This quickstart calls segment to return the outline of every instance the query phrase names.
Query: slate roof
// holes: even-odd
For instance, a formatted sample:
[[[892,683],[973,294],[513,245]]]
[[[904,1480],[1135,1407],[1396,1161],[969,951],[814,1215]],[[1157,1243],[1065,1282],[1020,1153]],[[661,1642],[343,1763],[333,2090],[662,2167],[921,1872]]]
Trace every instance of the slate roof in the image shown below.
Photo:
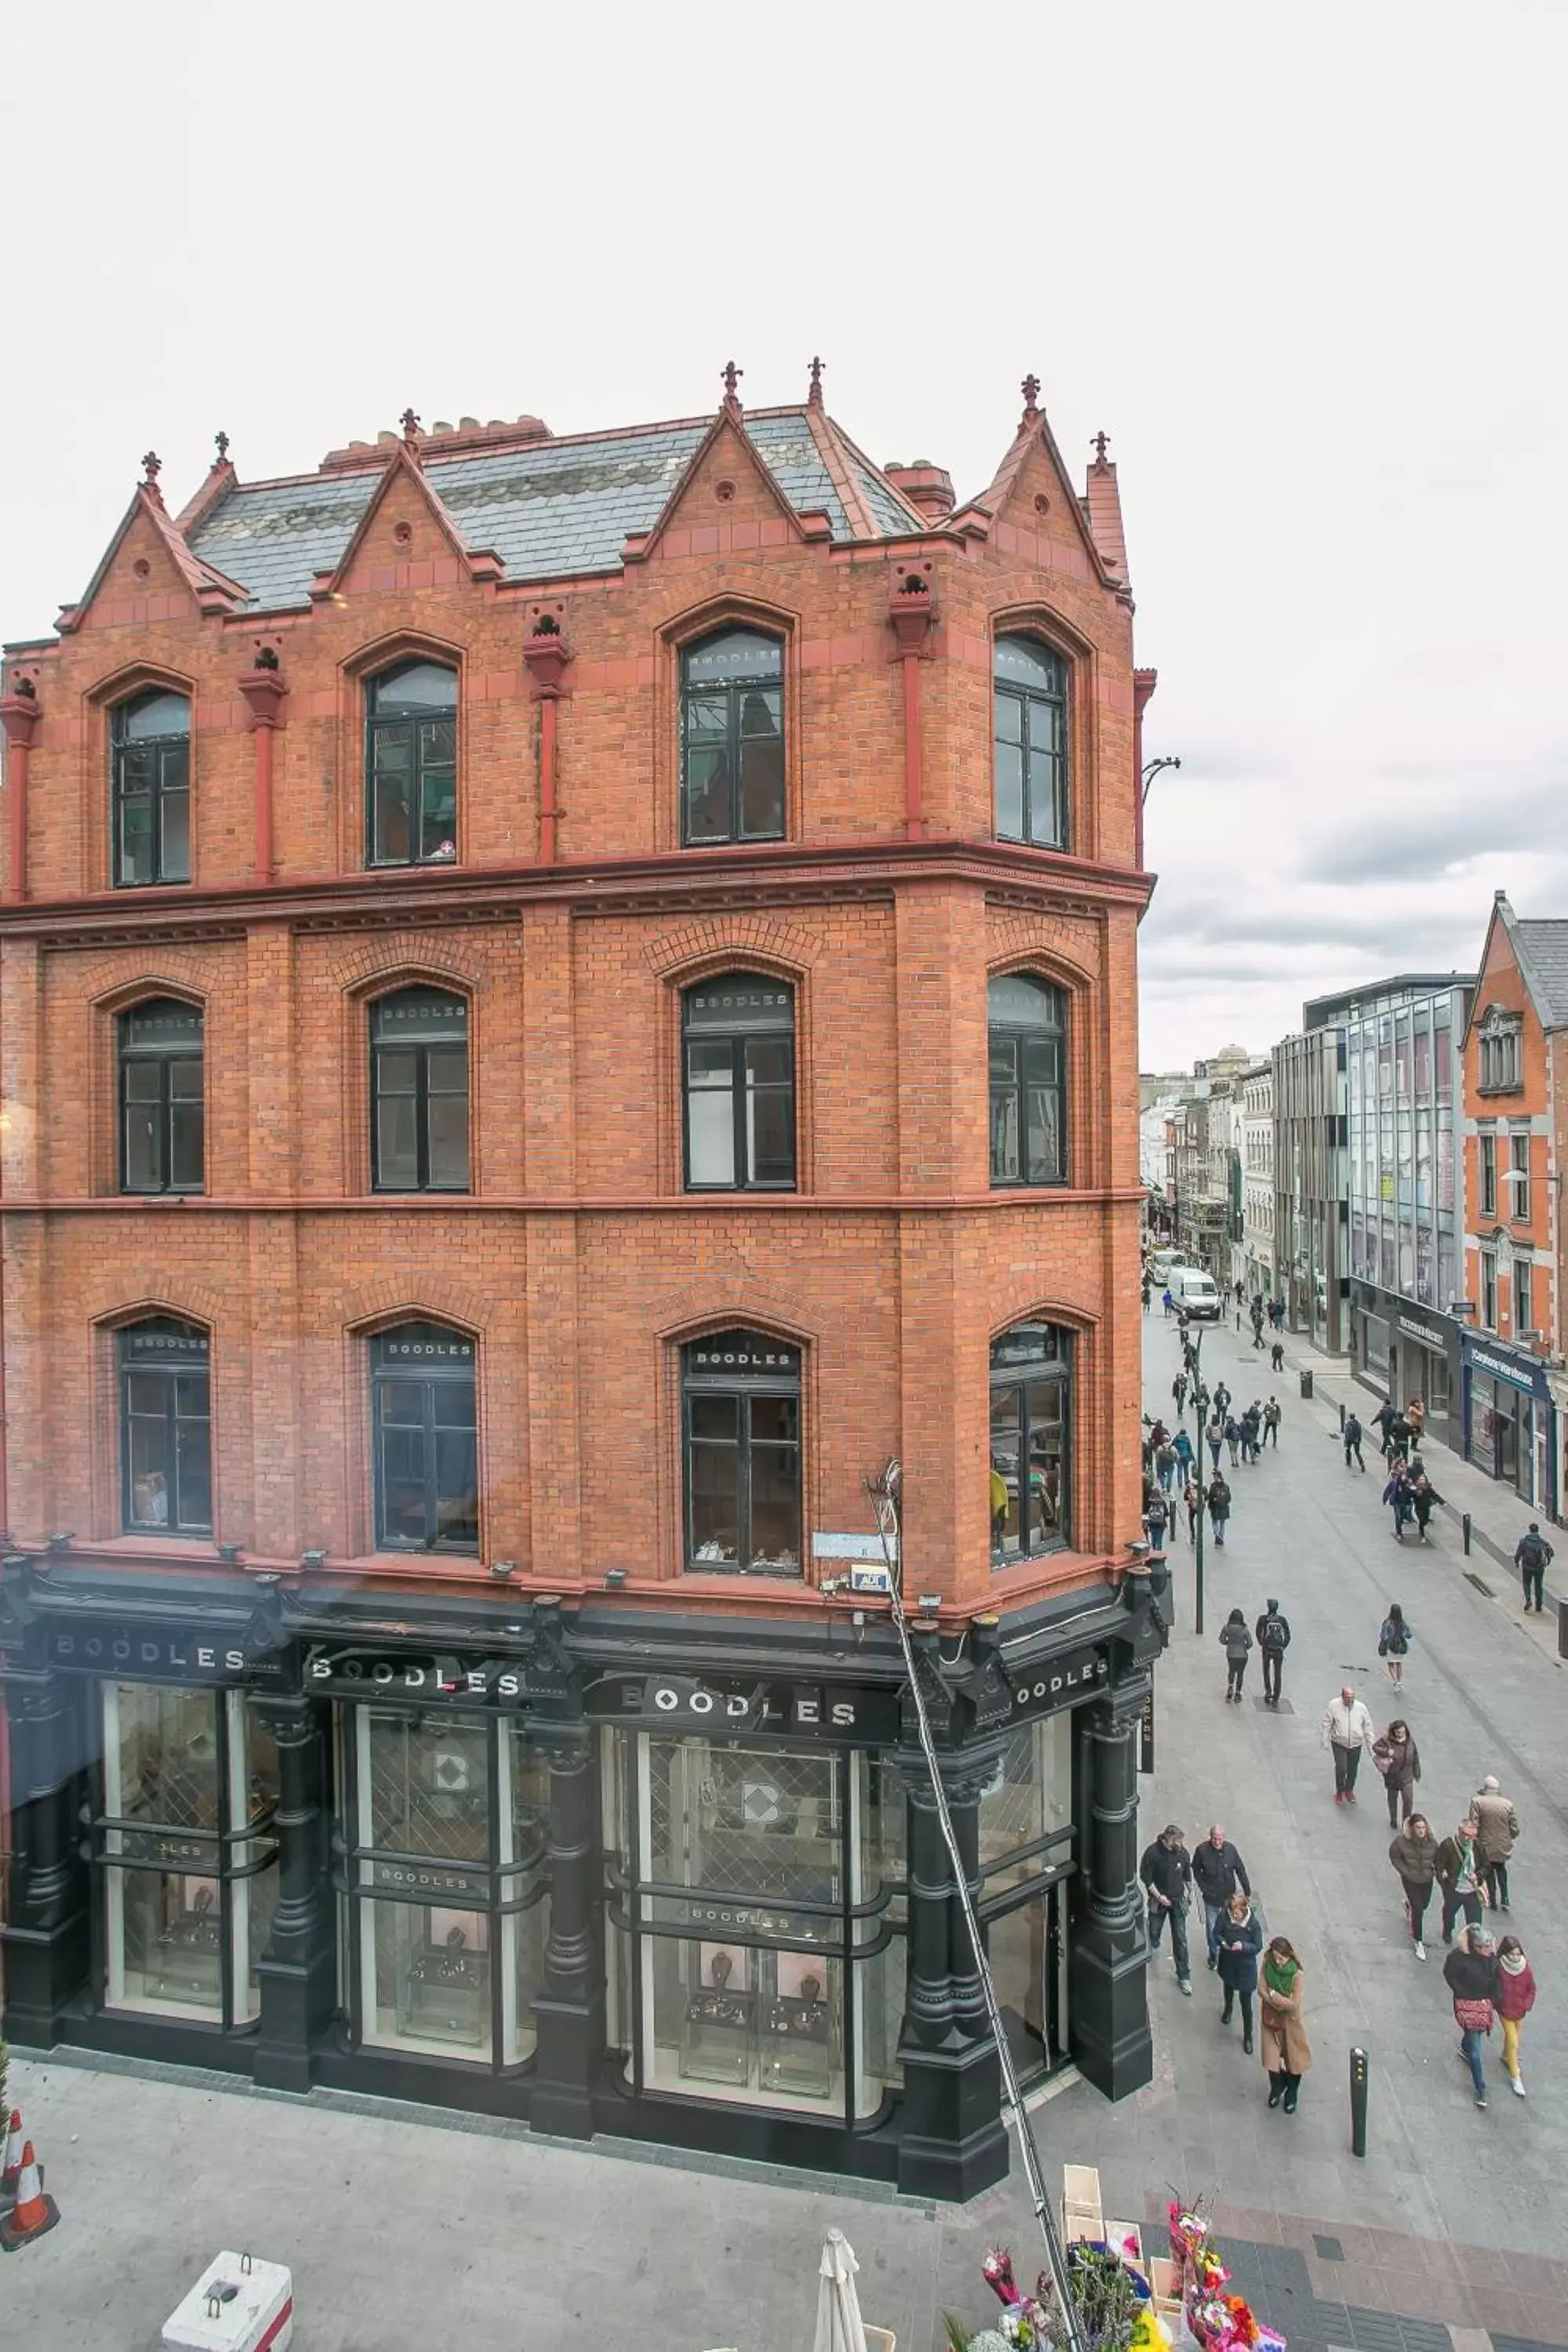
[[[1544,1025],[1550,1028],[1568,1027],[1568,919],[1522,920],[1515,917],[1510,928],[1521,965]]]
[[[627,534],[651,530],[710,428],[706,421],[687,420],[629,433],[535,442],[495,451],[477,450],[445,460],[426,442],[424,473],[471,551],[491,549],[502,560],[509,581],[542,581],[616,570]],[[337,565],[383,477],[382,464],[288,482],[234,487],[192,530],[193,553],[247,588],[248,610],[284,610],[307,605],[311,579]],[[803,409],[756,413],[745,418],[745,430],[786,500],[798,512],[826,512],[836,541],[858,537]],[[902,535],[923,526],[879,471],[830,425],[837,446],[880,535]]]

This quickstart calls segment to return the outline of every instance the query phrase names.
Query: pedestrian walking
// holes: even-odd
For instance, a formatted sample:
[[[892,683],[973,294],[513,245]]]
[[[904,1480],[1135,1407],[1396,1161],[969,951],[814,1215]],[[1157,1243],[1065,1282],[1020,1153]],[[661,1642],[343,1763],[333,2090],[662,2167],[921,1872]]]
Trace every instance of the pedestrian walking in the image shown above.
[[[1255,1466],[1260,1458],[1262,1439],[1262,1407],[1256,1399],[1247,1408],[1241,1420],[1243,1459]]]
[[[1276,1339],[1270,1350],[1271,1368],[1277,1374],[1282,1371],[1284,1367],[1284,1351],[1282,1344]]]
[[[1146,1316],[1149,1312],[1152,1301],[1152,1284],[1146,1277],[1142,1284],[1142,1311]]]
[[[1410,1645],[1410,1629],[1399,1603],[1391,1601],[1379,1633],[1378,1655],[1384,1660],[1391,1684],[1397,1687],[1402,1680],[1404,1661]]]
[[[1470,1808],[1477,1823],[1477,1850],[1489,1904],[1494,1908],[1510,1909],[1509,1866],[1515,1843],[1521,1832],[1515,1805],[1501,1794],[1496,1776],[1486,1776]]]
[[[1171,1290],[1168,1286],[1163,1290],[1162,1302],[1163,1314],[1166,1319],[1170,1318],[1173,1310],[1174,1303]]]
[[[1513,1561],[1521,1573],[1524,1597],[1524,1613],[1530,1613],[1532,1603],[1537,1614],[1543,1612],[1543,1580],[1545,1570],[1554,1556],[1552,1548],[1542,1536],[1538,1523],[1532,1522],[1516,1547]]]
[[[1184,1367],[1176,1373],[1172,1384],[1172,1392],[1178,1421],[1184,1413],[1189,1381],[1188,1374]]]
[[[1408,1726],[1403,1718],[1393,1719],[1386,1732],[1373,1742],[1373,1760],[1384,1780],[1391,1828],[1413,1818],[1415,1787],[1421,1778],[1419,1753]]]
[[[1473,1812],[1466,1814],[1453,1832],[1439,1843],[1436,1858],[1436,1877],[1442,1893],[1442,1939],[1445,1945],[1452,1945],[1455,1920],[1462,1910],[1468,1926],[1479,1926],[1482,1916],[1479,1862],[1476,1848],[1478,1824]]]
[[[1497,1949],[1488,1930],[1471,1924],[1465,1930],[1459,1946],[1450,1953],[1444,1965],[1444,1977],[1452,1996],[1454,2019],[1460,2031],[1460,2050],[1470,2070],[1476,2107],[1483,2110],[1489,2105],[1481,2047],[1495,2021],[1498,1970]]]
[[[1347,1684],[1326,1709],[1321,1723],[1321,1745],[1332,1753],[1335,1777],[1335,1803],[1355,1803],[1355,1784],[1363,1751],[1371,1752],[1373,1738],[1372,1719],[1363,1703],[1357,1699],[1353,1686]]]
[[[1280,1612],[1278,1600],[1271,1597],[1267,1601],[1265,1611],[1257,1621],[1255,1633],[1261,1657],[1264,1701],[1267,1706],[1279,1706],[1283,1657],[1291,1637],[1289,1623]]]
[[[1209,1448],[1213,1469],[1217,1473],[1219,1466],[1220,1447],[1224,1442],[1225,1433],[1225,1423],[1217,1410],[1211,1413],[1205,1431],[1205,1441]]]
[[[1232,1496],[1227,1483],[1216,1468],[1206,1491],[1205,1499],[1216,1548],[1225,1548],[1226,1530],[1230,1514]]]
[[[1242,1611],[1233,1607],[1218,1638],[1226,1652],[1227,1674],[1226,1698],[1227,1703],[1241,1704],[1247,1659],[1254,1644],[1252,1634],[1247,1631]]]
[[[1228,1450],[1230,1466],[1239,1466],[1239,1449],[1242,1439],[1242,1427],[1234,1415],[1227,1415],[1224,1424],[1224,1439]]]
[[[1296,2113],[1301,2080],[1311,2064],[1311,2053],[1303,2021],[1303,1970],[1289,1939],[1279,1935],[1271,1939],[1262,1963],[1258,1988],[1261,2060],[1270,2084],[1268,2105],[1271,2110],[1282,2105],[1286,2114]]]
[[[1231,1393],[1222,1379],[1215,1387],[1212,1402],[1215,1410],[1223,1419],[1228,1413],[1232,1401]]]
[[[1228,1841],[1223,1822],[1211,1823],[1207,1836],[1191,1856],[1192,1879],[1205,1907],[1207,1963],[1210,1971],[1216,1968],[1220,1923],[1226,1906],[1237,1892],[1251,1896],[1249,1874],[1237,1847]]]
[[[1363,1427],[1358,1416],[1352,1412],[1347,1415],[1342,1434],[1344,1450],[1345,1465],[1348,1471],[1353,1454],[1358,1468],[1364,1474],[1366,1466],[1362,1453]]]
[[[1396,1461],[1393,1465],[1381,1499],[1393,1512],[1394,1539],[1403,1543],[1404,1529],[1412,1510],[1408,1478],[1402,1464]]]
[[[1373,1426],[1378,1430],[1380,1449],[1386,1453],[1389,1443],[1390,1433],[1398,1416],[1391,1400],[1385,1397],[1377,1412],[1372,1418]]]
[[[1218,1927],[1218,1977],[1224,1994],[1221,2021],[1226,2026],[1231,2022],[1235,2000],[1239,1997],[1243,2027],[1243,2052],[1249,2056],[1253,2051],[1253,1997],[1257,1990],[1263,1935],[1247,1894],[1238,1890],[1226,1904]]]
[[[1433,1509],[1445,1505],[1445,1499],[1438,1494],[1423,1467],[1416,1464],[1413,1468],[1409,1485],[1410,1501],[1421,1544],[1429,1544],[1428,1526]]]
[[[1176,1433],[1173,1442],[1177,1460],[1178,1471],[1178,1483],[1184,1483],[1191,1474],[1194,1457],[1193,1443],[1183,1426]]]
[[[1173,1441],[1168,1437],[1154,1451],[1154,1465],[1159,1486],[1168,1497],[1176,1475],[1178,1457]]]
[[[1263,1444],[1271,1446],[1278,1452],[1279,1433],[1282,1413],[1282,1410],[1276,1396],[1272,1392],[1262,1410]]]
[[[1522,2023],[1533,2007],[1537,1990],[1533,1973],[1518,1937],[1508,1934],[1499,1943],[1495,2003],[1502,2034],[1502,2061],[1515,2095],[1526,2096],[1520,2063],[1520,2039]]]
[[[1170,1923],[1173,1957],[1180,1991],[1191,1998],[1190,1964],[1185,1918],[1192,1888],[1192,1866],[1180,1825],[1170,1823],[1143,1853],[1139,1874],[1146,1897],[1148,1943],[1152,1953],[1158,1950],[1166,1921]]]
[[[1424,1936],[1425,1915],[1435,1880],[1437,1847],[1426,1815],[1413,1811],[1390,1843],[1389,1858],[1400,1880],[1404,1895],[1408,1930],[1416,1960],[1425,1962],[1426,1956]]]
[[[1150,1494],[1143,1516],[1143,1523],[1152,1549],[1157,1552],[1163,1550],[1167,1523],[1169,1507],[1166,1496],[1161,1487],[1157,1486]]]
[[[1183,1491],[1182,1500],[1186,1513],[1188,1543],[1195,1546],[1198,1517],[1204,1507],[1204,1497],[1195,1477],[1189,1472]]]

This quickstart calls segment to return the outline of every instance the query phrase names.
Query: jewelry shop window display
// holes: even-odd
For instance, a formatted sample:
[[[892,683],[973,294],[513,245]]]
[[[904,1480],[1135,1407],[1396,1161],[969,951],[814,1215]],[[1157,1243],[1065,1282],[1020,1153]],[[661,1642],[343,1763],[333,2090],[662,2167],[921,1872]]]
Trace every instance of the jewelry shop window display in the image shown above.
[[[634,2088],[867,2123],[879,2116],[898,2082],[897,2051],[903,2003],[902,1793],[893,1774],[864,1753],[802,1753],[653,1735],[612,1735],[611,1913],[618,1978],[630,1979],[620,2001]]]
[[[259,2016],[259,1964],[277,1897],[277,1844],[273,1825],[279,1793],[277,1752],[271,1734],[241,1691],[107,1682],[102,1687],[104,1814],[93,1824],[103,1891],[104,2000],[110,2009],[195,2019],[227,2028],[247,2025]]]
[[[994,1778],[982,1794],[978,1817],[978,1846],[982,1882],[978,1907],[1010,2051],[1021,2082],[1040,2077],[1060,2063],[1067,2051],[1068,1882],[1076,1868],[1071,1800],[1071,1709],[1019,1727],[1005,1741]]]
[[[352,1846],[341,1887],[348,1891],[349,1975],[355,2038],[360,2044],[509,2068],[531,2058],[535,2043],[534,2004],[542,1989],[548,1920],[549,1764],[513,1724],[476,1717],[360,1706],[344,1710],[342,1745]]]

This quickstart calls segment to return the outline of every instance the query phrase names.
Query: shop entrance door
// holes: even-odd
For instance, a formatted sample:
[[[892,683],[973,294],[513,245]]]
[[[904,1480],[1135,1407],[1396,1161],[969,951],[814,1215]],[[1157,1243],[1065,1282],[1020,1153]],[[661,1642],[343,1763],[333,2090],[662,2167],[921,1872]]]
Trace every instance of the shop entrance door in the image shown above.
[[[985,1929],[986,1946],[1004,2028],[1016,2073],[1022,2085],[1041,2079],[1061,2062],[1067,2041],[1064,1916],[1065,1887],[1060,1882],[1031,1894],[1015,1906],[988,1919]]]

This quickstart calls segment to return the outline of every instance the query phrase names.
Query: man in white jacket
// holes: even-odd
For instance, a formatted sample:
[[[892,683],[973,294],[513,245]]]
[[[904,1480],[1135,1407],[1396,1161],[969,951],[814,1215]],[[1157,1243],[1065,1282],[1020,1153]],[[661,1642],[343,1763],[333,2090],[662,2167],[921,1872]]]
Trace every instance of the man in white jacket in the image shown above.
[[[1321,1723],[1321,1744],[1332,1752],[1335,1778],[1335,1803],[1355,1803],[1355,1783],[1362,1753],[1373,1749],[1373,1724],[1365,1705],[1358,1700],[1352,1686],[1346,1685],[1326,1710]]]

